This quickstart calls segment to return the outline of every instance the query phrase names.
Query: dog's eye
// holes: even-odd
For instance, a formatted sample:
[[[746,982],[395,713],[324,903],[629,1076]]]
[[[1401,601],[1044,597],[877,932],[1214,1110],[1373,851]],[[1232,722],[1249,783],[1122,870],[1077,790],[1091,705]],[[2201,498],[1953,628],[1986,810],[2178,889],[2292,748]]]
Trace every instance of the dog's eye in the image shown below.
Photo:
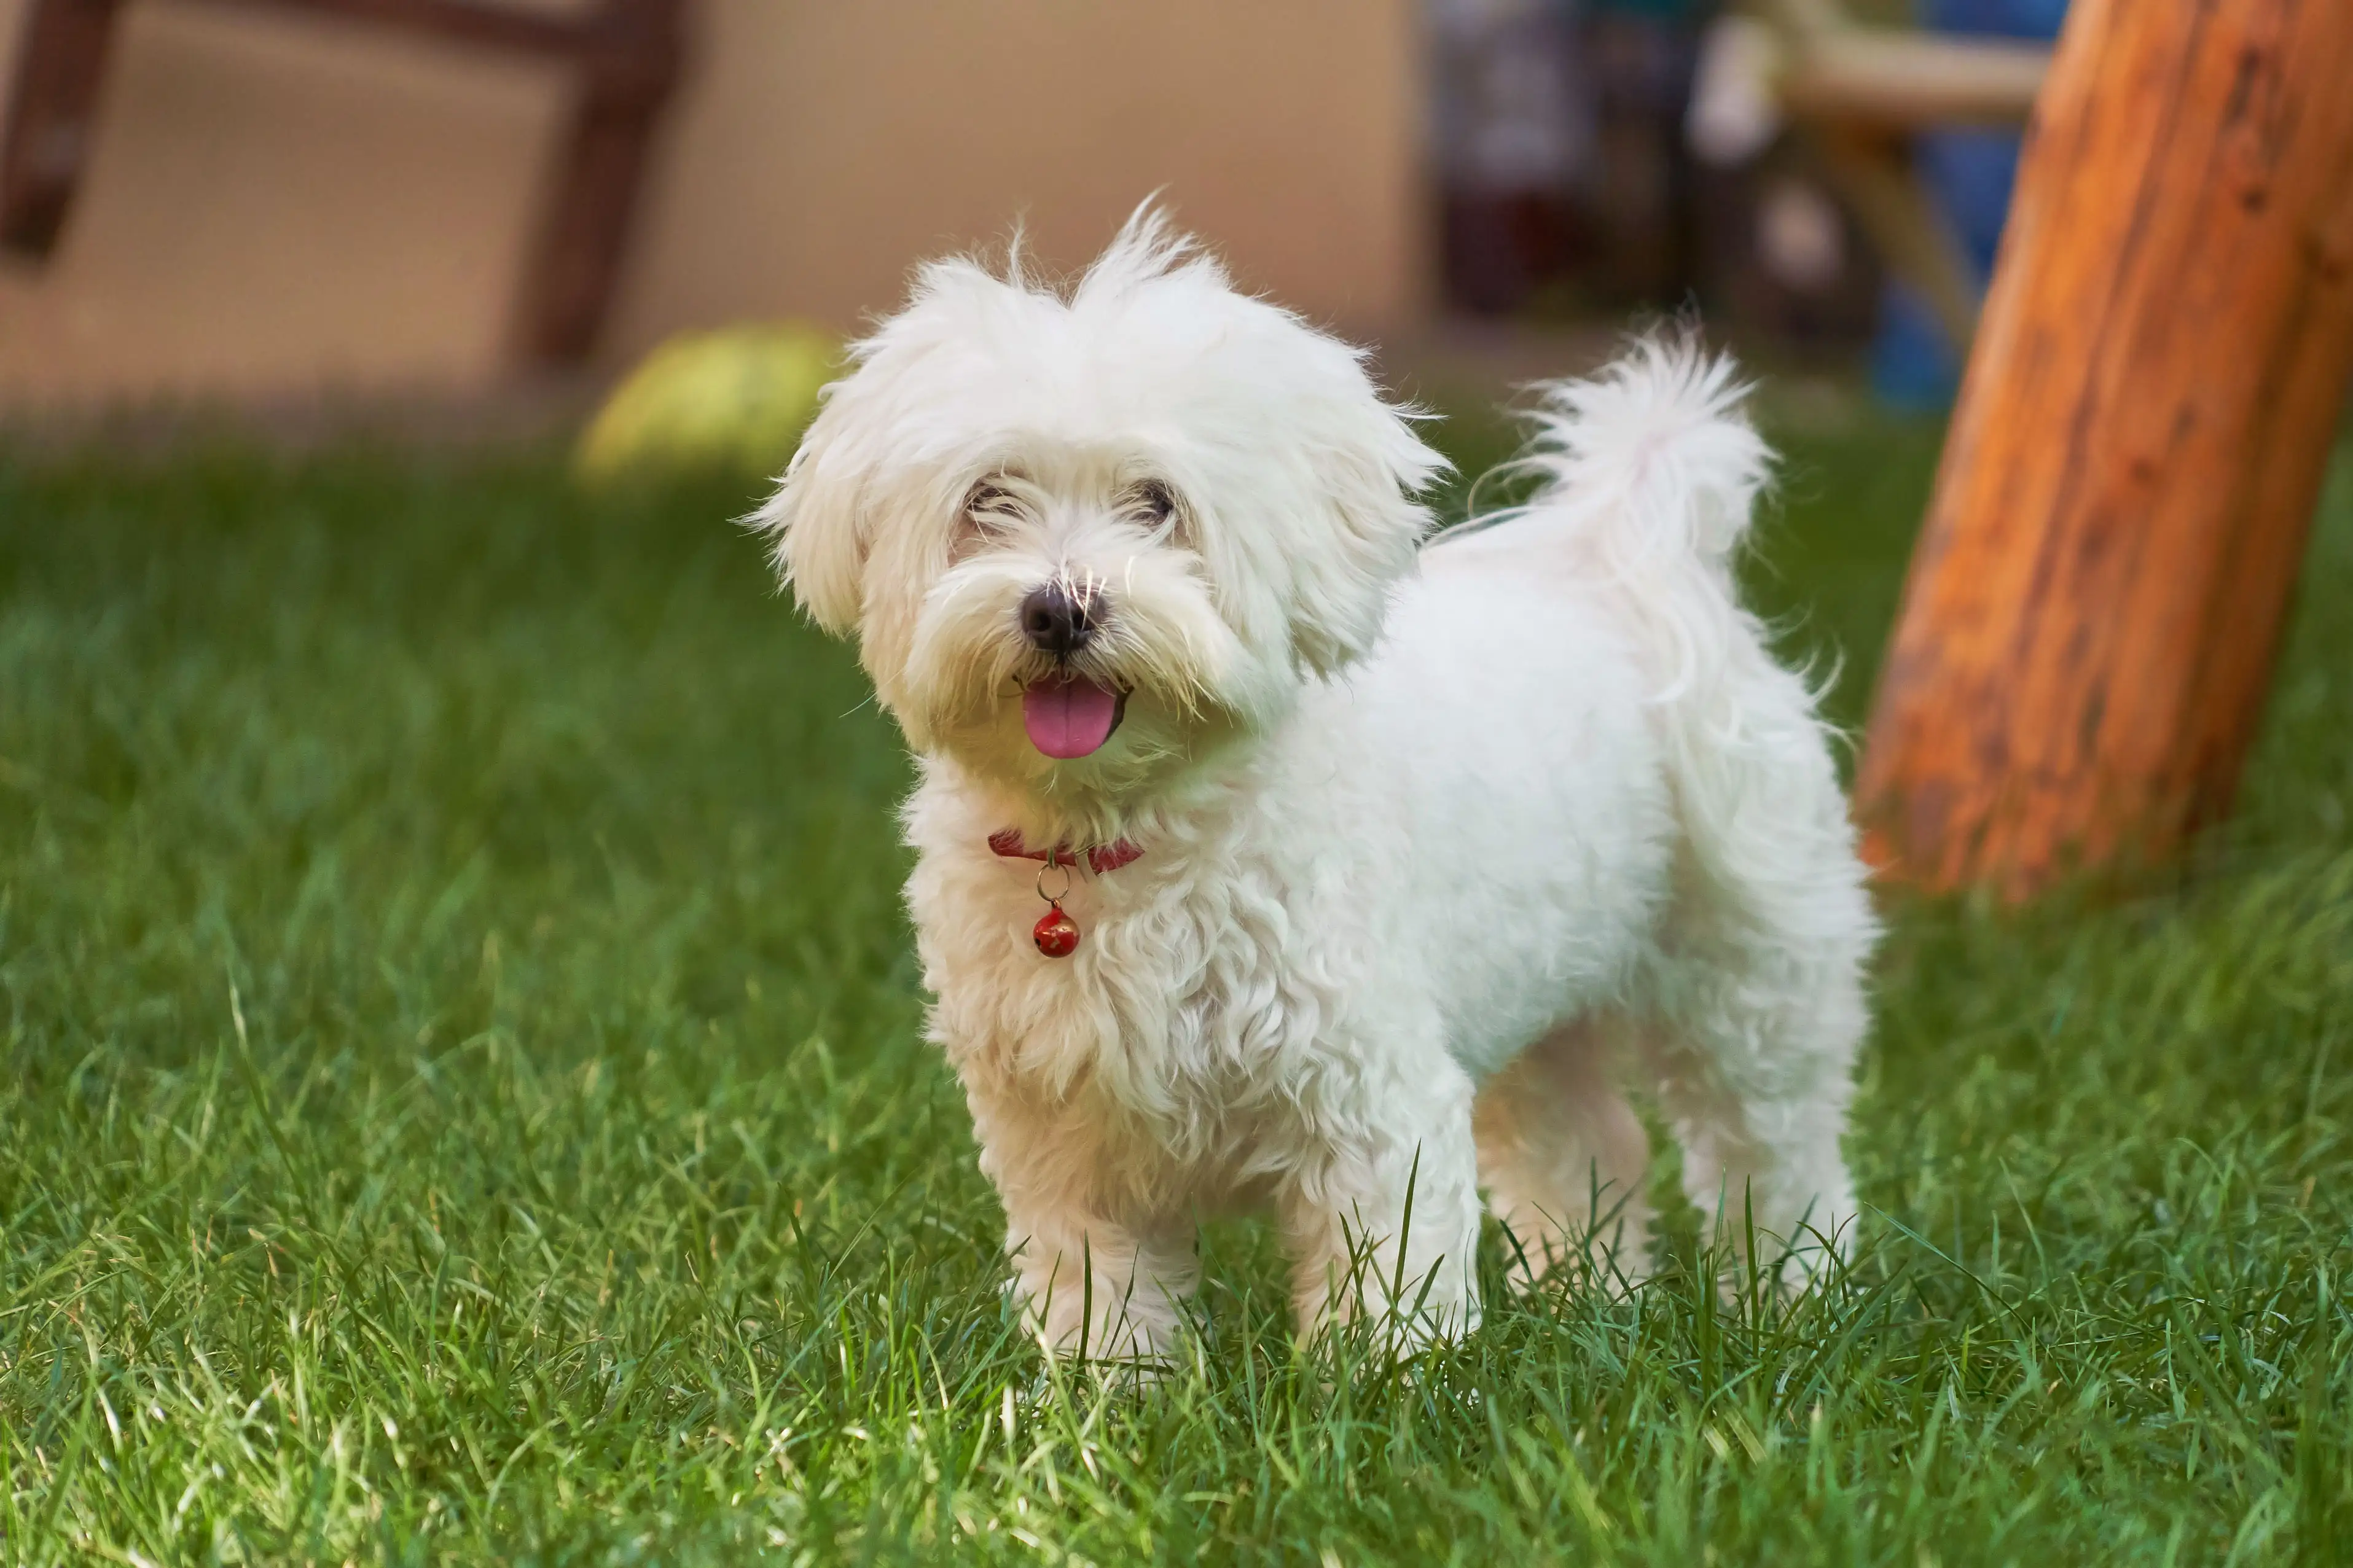
[[[1018,524],[1022,515],[1018,499],[1008,486],[986,479],[975,485],[967,493],[956,521],[950,546],[951,561],[961,562],[986,546],[991,539]]]
[[[1134,509],[1140,518],[1155,526],[1165,524],[1176,518],[1178,511],[1176,499],[1171,488],[1160,480],[1145,480],[1134,487],[1132,492]]]
[[[974,486],[965,498],[960,525],[965,533],[978,535],[997,533],[1019,523],[1024,517],[1020,500],[1009,486],[995,480],[983,480]]]

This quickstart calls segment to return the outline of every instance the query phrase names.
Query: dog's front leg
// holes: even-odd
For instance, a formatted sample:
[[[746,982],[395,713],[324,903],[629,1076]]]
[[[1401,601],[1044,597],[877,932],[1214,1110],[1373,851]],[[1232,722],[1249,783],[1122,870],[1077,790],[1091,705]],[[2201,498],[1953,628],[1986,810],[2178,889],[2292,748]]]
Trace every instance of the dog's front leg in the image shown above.
[[[1464,1334],[1479,1321],[1474,1256],[1481,1215],[1472,1120],[1472,1085],[1458,1067],[1442,1056],[1419,1072],[1352,1085],[1348,1104],[1324,1121],[1318,1147],[1288,1176],[1277,1196],[1293,1261],[1294,1309],[1303,1336],[1364,1315],[1412,1345]]]
[[[1172,1352],[1183,1319],[1181,1302],[1197,1283],[1198,1268],[1188,1226],[1128,1219],[1103,1212],[1105,1152],[1082,1118],[1040,1112],[1019,1102],[972,1095],[983,1146],[981,1167],[997,1187],[1008,1221],[1008,1252],[1015,1271],[1009,1288],[1029,1327],[1054,1354],[1117,1361],[1163,1361]]]
[[[1029,1325],[1053,1354],[1107,1361],[1161,1362],[1171,1356],[1183,1320],[1181,1300],[1192,1290],[1198,1272],[1192,1249],[1174,1236],[1137,1232],[1096,1215],[1051,1205],[1016,1202],[1008,1195],[1008,1248],[1016,1271],[1012,1288]]]

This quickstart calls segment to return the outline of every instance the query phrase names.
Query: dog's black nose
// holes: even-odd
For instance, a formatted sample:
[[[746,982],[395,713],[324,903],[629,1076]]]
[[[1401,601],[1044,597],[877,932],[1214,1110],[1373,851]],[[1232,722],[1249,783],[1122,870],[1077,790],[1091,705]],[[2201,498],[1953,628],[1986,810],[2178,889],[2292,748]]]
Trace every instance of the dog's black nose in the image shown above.
[[[1022,631],[1034,647],[1057,658],[1065,658],[1079,651],[1091,638],[1096,627],[1091,597],[1074,597],[1061,583],[1050,583],[1033,591],[1021,602],[1019,616]]]

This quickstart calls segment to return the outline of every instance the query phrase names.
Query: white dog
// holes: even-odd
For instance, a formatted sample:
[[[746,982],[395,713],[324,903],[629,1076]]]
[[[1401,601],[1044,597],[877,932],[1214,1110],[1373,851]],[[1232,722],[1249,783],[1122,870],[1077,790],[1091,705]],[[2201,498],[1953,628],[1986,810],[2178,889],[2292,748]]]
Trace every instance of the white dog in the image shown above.
[[[1688,1189],[1733,1232],[1801,1253],[1841,1242],[1855,1211],[1840,1147],[1875,927],[1822,722],[1736,597],[1730,565],[1768,460],[1726,363],[1652,342],[1593,380],[1549,386],[1532,457],[1546,485],[1533,503],[1431,542],[1417,495],[1444,465],[1369,381],[1357,352],[1256,298],[1144,211],[1066,294],[958,258],[924,267],[906,307],[858,345],[759,521],[807,614],[859,641],[864,665],[921,762],[905,829],[920,857],[908,889],[939,1043],[960,1076],[1008,1221],[1017,1293],[1052,1347],[1147,1358],[1168,1350],[1194,1278],[1196,1216],[1237,1203],[1271,1204],[1288,1240],[1302,1330],[1370,1301],[1439,1334],[1474,1324],[1481,1184],[1531,1269],[1601,1256],[1635,1277],[1644,1246],[1647,1137],[1620,1083],[1653,1088],[1683,1142]]]

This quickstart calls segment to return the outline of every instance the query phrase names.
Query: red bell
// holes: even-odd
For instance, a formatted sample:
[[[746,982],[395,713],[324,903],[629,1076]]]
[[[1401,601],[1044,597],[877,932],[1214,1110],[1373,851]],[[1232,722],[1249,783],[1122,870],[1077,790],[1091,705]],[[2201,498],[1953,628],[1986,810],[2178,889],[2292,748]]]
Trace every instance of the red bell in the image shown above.
[[[1047,958],[1063,958],[1076,951],[1080,944],[1081,933],[1077,923],[1055,902],[1033,927],[1033,940],[1039,951]]]

